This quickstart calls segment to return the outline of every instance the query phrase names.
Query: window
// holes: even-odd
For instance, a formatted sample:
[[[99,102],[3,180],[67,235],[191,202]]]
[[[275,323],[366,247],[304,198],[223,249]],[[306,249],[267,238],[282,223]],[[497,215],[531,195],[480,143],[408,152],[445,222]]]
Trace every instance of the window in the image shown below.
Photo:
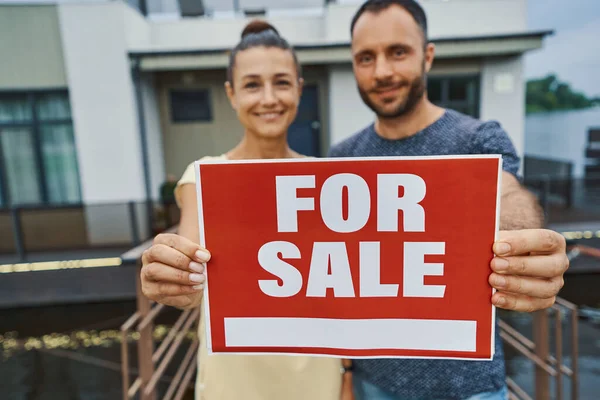
[[[64,91],[50,91],[27,93],[0,93],[0,206],[79,203],[81,199],[79,177],[68,93]]]
[[[182,89],[172,89],[170,92],[170,100],[171,118],[174,123],[203,122],[208,122],[212,121],[212,114],[210,104],[210,92],[205,89],[198,90]]]
[[[477,118],[479,115],[479,76],[438,77],[434,76],[428,78],[428,95],[431,102],[441,107],[452,109]]]

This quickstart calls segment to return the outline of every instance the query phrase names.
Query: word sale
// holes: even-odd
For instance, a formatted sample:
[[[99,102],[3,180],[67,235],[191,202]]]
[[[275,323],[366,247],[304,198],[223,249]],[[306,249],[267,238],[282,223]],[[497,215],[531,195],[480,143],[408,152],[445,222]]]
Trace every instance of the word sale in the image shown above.
[[[399,212],[402,211],[402,228],[404,232],[425,232],[425,210],[420,204],[426,193],[426,182],[415,174],[378,174],[376,185],[377,232],[399,232]],[[341,233],[357,232],[365,226],[371,217],[371,189],[365,179],[355,174],[342,173],[330,176],[320,188],[319,197],[321,220],[331,232]],[[347,249],[346,242],[315,242],[312,249],[310,268],[306,284],[306,297],[325,297],[327,289],[332,289],[335,297],[356,297]],[[295,244],[287,241],[273,241],[263,245],[258,252],[258,260],[261,267],[280,279],[259,280],[258,284],[263,293],[272,297],[289,297],[297,295],[302,289],[304,284],[302,274],[288,260],[300,260],[303,256]],[[446,285],[424,285],[424,276],[443,276],[444,263],[424,263],[425,255],[445,255],[445,242],[404,242],[403,247],[403,280],[402,297],[443,298]],[[298,213],[303,212],[315,212],[315,197],[298,197],[298,189],[316,189],[315,175],[276,176],[277,224],[278,232],[298,232]],[[398,297],[400,285],[391,283],[381,283],[380,276],[381,266],[380,242],[362,241],[358,243],[359,257],[359,297]],[[347,216],[343,215],[343,200],[345,190],[347,198]],[[403,195],[399,196],[399,187],[404,188]]]

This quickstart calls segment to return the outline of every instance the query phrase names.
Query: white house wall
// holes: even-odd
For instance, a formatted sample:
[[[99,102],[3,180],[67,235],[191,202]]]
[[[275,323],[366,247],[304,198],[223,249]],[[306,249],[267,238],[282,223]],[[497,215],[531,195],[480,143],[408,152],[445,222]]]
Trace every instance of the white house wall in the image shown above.
[[[15,6],[0,5],[0,90],[29,89],[56,88],[67,88],[67,82],[60,37],[60,31],[57,11],[54,5],[25,6],[21,5]]]
[[[527,5],[526,0],[453,0],[449,1],[435,0],[420,1],[427,15],[429,36],[433,38],[474,36],[507,33],[524,32],[527,27],[526,13]],[[327,15],[327,40],[332,41],[344,42],[350,39],[349,29],[352,17],[362,2],[354,0],[342,0],[335,4],[330,4]]]
[[[126,5],[122,4],[121,7],[125,34],[128,49],[147,48],[151,46],[151,27],[145,17],[136,10]]]
[[[239,41],[241,32],[249,19],[240,19],[187,19],[171,21],[152,21],[151,26],[152,49],[160,50],[165,49],[169,50],[209,48],[231,48]],[[287,17],[282,16],[269,18],[269,22],[287,39],[292,43],[314,43],[323,39],[324,33],[322,17],[307,16]],[[131,50],[145,50],[138,47]]]
[[[114,202],[145,199],[145,194],[134,92],[129,65],[122,7],[114,5],[98,4],[60,4],[59,9],[64,53],[70,91],[82,189],[82,195],[84,203]]]
[[[481,96],[480,119],[485,120],[495,120],[499,122],[510,137],[520,157],[524,155],[524,126],[525,104],[525,85],[523,71],[523,63],[521,55],[515,57],[499,59],[493,58],[484,60],[482,67],[481,84]]]
[[[428,15],[430,37],[455,37],[522,32],[527,29],[527,0],[424,0],[420,2]],[[241,10],[247,9],[266,8],[269,19],[292,43],[304,43],[317,41],[344,42],[350,40],[349,28],[352,17],[363,0],[339,0],[327,6],[325,12],[315,13],[312,17],[296,16],[289,18],[275,17],[281,13],[268,11],[300,7],[313,9],[322,6],[325,2],[314,0],[239,0]],[[167,46],[198,47],[198,41],[206,37],[206,31],[211,39],[211,46],[232,46],[237,40],[245,21],[240,19],[233,19],[233,1],[212,0],[204,2],[207,9],[219,11],[216,15],[229,15],[229,19],[219,17],[215,22],[208,20],[200,22],[192,19],[175,20],[168,23],[156,22],[157,34],[153,40],[157,46]],[[173,13],[179,11],[177,0],[150,0],[149,7],[151,12]],[[224,10],[229,10],[229,14],[223,14]],[[207,47],[202,43],[199,47]],[[200,32],[201,36],[193,35]]]
[[[451,37],[478,36],[507,33],[524,32],[527,28],[527,0],[463,0],[441,1],[429,0],[421,2],[428,17],[429,33],[431,37]]]
[[[150,73],[143,73],[141,76],[141,92],[144,111],[144,115],[145,131],[147,140],[152,199],[158,199],[160,187],[165,179],[165,169],[159,105],[159,101],[157,92],[155,75]],[[124,24],[128,49],[147,47],[151,41],[151,30],[150,25],[142,15],[130,7],[121,7],[123,11]],[[139,137],[139,129],[134,134]],[[140,122],[136,120],[136,126]],[[141,179],[145,179],[142,175]]]
[[[144,109],[145,125],[148,150],[149,166],[152,192],[151,194],[153,199],[157,199],[159,195],[159,189],[165,179],[165,163],[163,151],[163,143],[161,131],[161,127],[159,103],[155,76],[151,74],[143,74],[141,81],[141,86]]]
[[[95,245],[110,244],[118,240],[129,240],[131,231],[126,202],[145,200],[145,183],[141,158],[141,151],[134,89],[127,54],[127,39],[134,40],[126,32],[127,20],[123,5],[116,3],[104,4],[60,4],[59,9],[64,56],[70,92],[83,201],[86,205],[86,220],[88,228],[88,240]],[[147,219],[145,214],[140,212],[137,217],[141,226]],[[120,232],[121,237],[116,237],[116,232]],[[151,123],[148,131],[153,132]]]
[[[374,114],[363,102],[357,90],[351,65],[336,65],[329,68],[329,128],[331,144],[334,145],[347,138],[374,121]]]

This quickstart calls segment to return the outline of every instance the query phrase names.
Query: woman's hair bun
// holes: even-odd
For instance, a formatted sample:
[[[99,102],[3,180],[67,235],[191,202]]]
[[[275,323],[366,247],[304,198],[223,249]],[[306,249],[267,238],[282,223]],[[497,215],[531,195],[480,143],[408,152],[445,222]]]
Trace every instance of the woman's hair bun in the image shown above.
[[[279,37],[279,32],[272,25],[267,22],[260,20],[253,20],[248,23],[243,30],[241,36],[242,40],[246,36],[250,34],[257,34],[265,31],[272,30]]]

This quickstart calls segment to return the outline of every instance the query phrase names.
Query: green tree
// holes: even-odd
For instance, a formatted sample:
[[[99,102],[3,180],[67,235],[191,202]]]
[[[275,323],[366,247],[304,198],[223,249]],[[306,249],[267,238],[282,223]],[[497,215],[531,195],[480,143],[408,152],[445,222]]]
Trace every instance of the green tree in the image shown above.
[[[566,110],[583,109],[595,106],[600,104],[600,98],[589,98],[582,93],[574,91],[567,83],[562,82],[554,75],[549,75],[543,78],[528,81],[526,87],[526,113],[544,112],[560,110]]]

